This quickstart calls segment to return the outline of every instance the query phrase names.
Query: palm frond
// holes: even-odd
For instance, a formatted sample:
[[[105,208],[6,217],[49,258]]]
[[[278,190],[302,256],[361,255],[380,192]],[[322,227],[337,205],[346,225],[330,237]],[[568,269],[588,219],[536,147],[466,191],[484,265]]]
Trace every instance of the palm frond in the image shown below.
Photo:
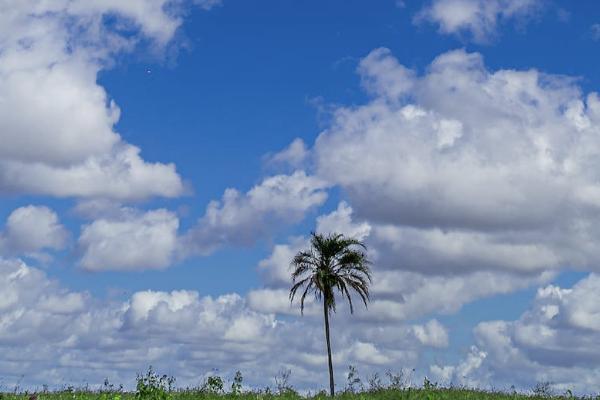
[[[305,285],[306,283],[312,279],[312,277],[310,276],[306,278],[299,281],[294,284],[290,290],[290,296],[289,294],[290,301],[294,302],[293,301],[295,296],[298,289]]]
[[[353,314],[353,306],[352,299],[345,282],[342,278],[338,282],[338,287],[343,296],[344,295],[345,295],[348,301],[350,309],[350,313]]]
[[[326,309],[335,312],[336,306],[335,290],[347,299],[352,314],[354,310],[354,306],[351,292],[356,292],[366,307],[369,300],[369,285],[372,279],[369,261],[365,253],[366,245],[362,242],[353,238],[346,237],[338,232],[327,235],[319,234],[312,232],[310,242],[310,248],[298,252],[289,264],[294,268],[292,275],[293,286],[290,291],[290,301],[293,301],[298,290],[304,288],[300,301],[301,310],[303,314],[305,298],[309,293],[313,293],[316,299],[324,301]]]

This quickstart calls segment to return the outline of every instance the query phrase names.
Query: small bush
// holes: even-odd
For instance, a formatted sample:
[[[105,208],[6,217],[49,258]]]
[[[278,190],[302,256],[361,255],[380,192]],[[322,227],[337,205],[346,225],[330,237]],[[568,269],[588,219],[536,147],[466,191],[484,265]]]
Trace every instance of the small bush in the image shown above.
[[[166,375],[159,376],[150,366],[146,374],[142,375],[138,374],[135,397],[136,400],[171,400],[172,398],[171,394],[173,385],[175,381],[175,377],[169,377]]]
[[[282,368],[277,374],[274,378],[277,389],[279,395],[293,394],[297,394],[289,382],[291,374],[291,370],[289,369]]]
[[[241,394],[242,390],[242,385],[243,379],[241,371],[237,371],[233,379],[233,381],[231,387],[231,393],[235,395],[237,395]]]
[[[423,386],[423,388],[426,390],[435,390],[438,388],[438,384],[436,383],[431,382],[426,376],[424,379]]]
[[[533,392],[534,396],[541,397],[545,397],[545,398],[554,396],[553,395],[552,386],[550,382],[546,381],[544,382],[538,382],[534,388],[533,387]]]
[[[224,383],[222,378],[217,375],[209,376],[204,383],[200,391],[213,394],[220,394],[224,392]]]
[[[380,377],[378,373],[376,371],[374,374],[370,375],[367,379],[369,387],[369,392],[378,392],[384,389],[384,387]]]
[[[364,389],[364,387],[360,378],[357,368],[353,365],[349,365],[348,369],[347,379],[346,392],[355,393]]]

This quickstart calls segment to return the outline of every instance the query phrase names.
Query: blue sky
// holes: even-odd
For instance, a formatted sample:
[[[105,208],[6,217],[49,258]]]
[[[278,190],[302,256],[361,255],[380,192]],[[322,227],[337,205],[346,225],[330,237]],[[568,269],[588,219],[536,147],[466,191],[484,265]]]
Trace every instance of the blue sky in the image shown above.
[[[344,308],[333,318],[337,388],[343,389],[346,366],[353,363],[363,375],[415,368],[415,382],[426,376],[445,384],[528,389],[540,381],[550,381],[556,390],[596,393],[600,350],[597,297],[600,252],[596,251],[599,196],[600,107],[597,48],[600,44],[600,6],[592,1],[525,0],[337,1],[136,0],[123,5],[109,0],[1,3],[0,34],[0,209],[0,284],[7,288],[6,302],[0,302],[0,347],[8,356],[0,365],[7,387],[21,378],[24,385],[99,383],[106,377],[126,384],[149,364],[178,377],[180,385],[196,384],[215,368],[227,378],[240,368],[251,385],[273,385],[272,377],[282,368],[292,369],[292,383],[301,390],[318,388],[326,383],[321,320],[314,303],[303,318],[287,301],[287,264],[311,231],[340,231],[367,241],[374,264],[373,306],[350,317]]]

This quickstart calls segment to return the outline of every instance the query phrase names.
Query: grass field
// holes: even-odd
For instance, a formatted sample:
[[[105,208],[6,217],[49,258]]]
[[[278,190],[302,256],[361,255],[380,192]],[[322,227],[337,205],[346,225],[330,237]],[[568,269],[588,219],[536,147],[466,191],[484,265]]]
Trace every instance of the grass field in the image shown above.
[[[175,379],[166,375],[159,375],[150,367],[146,373],[137,377],[135,391],[124,391],[122,387],[116,388],[106,380],[103,387],[99,390],[79,389],[71,387],[55,391],[23,392],[16,388],[11,392],[0,392],[0,400],[326,400],[330,398],[325,390],[318,393],[302,395],[297,392],[288,384],[289,372],[281,374],[275,378],[277,389],[244,390],[242,373],[237,372],[229,387],[220,376],[209,376],[200,387],[181,389],[174,388]],[[351,367],[346,389],[336,394],[336,400],[439,400],[480,399],[484,400],[553,399],[577,399],[600,400],[600,396],[577,397],[570,393],[554,394],[549,383],[540,383],[527,393],[477,390],[459,387],[442,387],[425,379],[421,387],[404,387],[400,379],[401,375],[390,375],[390,385],[383,386],[378,379],[370,379],[369,384],[370,389],[366,390],[355,374],[356,370]],[[359,383],[361,390],[356,390]]]
[[[566,394],[552,396],[544,394],[529,394],[489,392],[455,388],[414,388],[401,390],[393,389],[385,389],[372,392],[368,391],[357,393],[341,393],[335,396],[339,400],[421,400],[444,399],[450,400],[469,399],[497,400],[520,399],[583,399]],[[303,399],[326,400],[330,398],[325,392],[315,395],[301,396],[293,391],[277,394],[258,392],[249,392],[236,394],[226,393],[220,394],[197,390],[177,390],[148,398],[154,400],[243,400],[286,400]],[[142,400],[140,396],[134,392],[126,393],[116,392],[112,393],[83,391],[66,391],[39,393],[34,397],[38,400]],[[0,395],[1,400],[30,400],[33,395],[24,393],[20,394],[6,393]],[[586,397],[585,399],[600,399],[600,397]]]

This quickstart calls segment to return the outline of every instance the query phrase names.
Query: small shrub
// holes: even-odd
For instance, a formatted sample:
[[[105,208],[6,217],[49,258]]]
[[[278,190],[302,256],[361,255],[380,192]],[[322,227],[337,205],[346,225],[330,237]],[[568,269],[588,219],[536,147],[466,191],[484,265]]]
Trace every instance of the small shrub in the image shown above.
[[[279,394],[294,392],[294,388],[290,385],[289,381],[291,374],[291,370],[282,368],[274,378],[277,389]]]
[[[424,379],[423,386],[423,388],[426,390],[435,390],[438,388],[438,384],[436,383],[431,382],[426,376]]]
[[[119,392],[119,393],[123,392],[123,384],[119,384],[118,388],[112,383],[110,382],[108,378],[105,378],[102,388],[100,389],[100,393],[110,393]],[[45,392],[47,392],[47,389],[45,389]]]
[[[405,385],[405,381],[404,372],[405,371],[401,370],[399,372],[395,372],[389,371],[386,372],[386,376],[388,377],[389,383],[388,388],[396,390],[402,390]]]
[[[364,388],[358,372],[355,366],[349,364],[347,378],[346,392],[355,393],[358,391],[362,391]]]
[[[209,376],[204,383],[200,391],[214,394],[218,394],[223,393],[224,389],[224,383],[222,378],[219,375]]]
[[[552,386],[550,382],[546,381],[542,382],[538,382],[535,386],[532,391],[533,391],[534,396],[541,397],[552,397],[553,395]]]
[[[242,384],[243,380],[242,373],[238,370],[235,374],[231,387],[231,393],[235,395],[241,394],[242,390]]]
[[[376,392],[380,391],[384,389],[381,379],[378,373],[376,371],[374,374],[370,375],[367,379],[369,387],[369,391],[372,392]]]
[[[159,376],[150,366],[146,374],[142,375],[138,374],[135,397],[136,400],[171,400],[172,396],[171,397],[172,386],[175,381],[175,377],[169,377],[166,375]]]

